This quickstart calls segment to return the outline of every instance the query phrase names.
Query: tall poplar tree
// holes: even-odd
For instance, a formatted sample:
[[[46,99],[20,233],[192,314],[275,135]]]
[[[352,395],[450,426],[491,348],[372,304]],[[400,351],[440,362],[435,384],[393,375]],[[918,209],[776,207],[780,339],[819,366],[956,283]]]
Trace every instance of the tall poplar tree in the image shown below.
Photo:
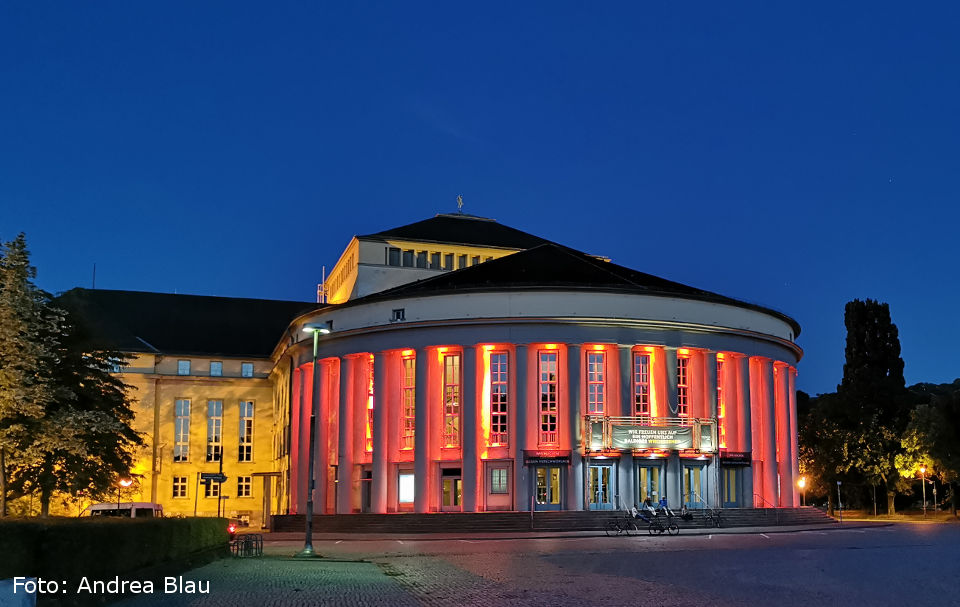
[[[911,406],[911,399],[906,389],[897,326],[892,322],[888,304],[868,299],[850,301],[845,308],[845,322],[847,333],[843,379],[837,390],[837,395],[843,406],[837,421],[848,434],[850,466],[870,484],[883,486],[887,494],[888,514],[895,512],[894,499],[896,494],[907,487],[896,468],[896,457],[902,453],[901,439],[909,421]]]
[[[10,457],[28,443],[48,405],[56,399],[58,390],[52,377],[45,371],[56,364],[60,318],[49,306],[49,296],[33,284],[37,271],[30,265],[25,236],[22,232],[12,241],[0,244],[0,517],[6,516]]]

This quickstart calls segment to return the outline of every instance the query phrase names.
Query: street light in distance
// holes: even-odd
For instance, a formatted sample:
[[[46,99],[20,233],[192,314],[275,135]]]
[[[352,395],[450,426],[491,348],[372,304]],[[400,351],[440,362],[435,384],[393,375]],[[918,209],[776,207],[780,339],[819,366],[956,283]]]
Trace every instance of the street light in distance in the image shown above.
[[[797,484],[801,491],[802,495],[802,506],[805,506],[805,495],[806,477],[800,477]]]

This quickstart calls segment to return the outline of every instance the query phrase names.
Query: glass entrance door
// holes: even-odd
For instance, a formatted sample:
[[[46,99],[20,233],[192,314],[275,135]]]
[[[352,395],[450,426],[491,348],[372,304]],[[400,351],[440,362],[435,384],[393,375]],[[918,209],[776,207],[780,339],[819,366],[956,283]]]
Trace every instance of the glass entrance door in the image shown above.
[[[535,510],[560,510],[562,506],[561,503],[561,480],[560,467],[535,467],[535,474],[536,490],[535,494],[536,498]]]
[[[446,472],[442,478],[441,493],[441,511],[461,511],[462,487],[462,480],[460,476],[447,475]]]
[[[731,467],[722,468],[722,477],[723,507],[738,507],[738,483],[739,469]]]
[[[689,509],[699,508],[703,508],[704,504],[701,500],[706,500],[703,496],[703,482],[704,466],[700,465],[684,465],[682,479],[683,501]]]
[[[614,508],[613,497],[614,491],[611,482],[613,478],[612,472],[613,468],[611,465],[590,465],[589,469],[588,484],[589,497],[590,501],[589,505],[589,509],[594,510],[610,510]]]
[[[638,504],[642,504],[649,496],[653,504],[657,503],[662,495],[661,484],[661,467],[659,466],[640,466],[639,471],[638,494],[639,499]]]

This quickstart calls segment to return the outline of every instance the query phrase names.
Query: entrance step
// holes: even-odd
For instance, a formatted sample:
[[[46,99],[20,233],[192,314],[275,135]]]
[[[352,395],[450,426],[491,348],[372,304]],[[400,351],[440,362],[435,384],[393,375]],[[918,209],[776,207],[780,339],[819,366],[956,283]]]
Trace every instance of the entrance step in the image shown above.
[[[530,512],[511,512],[454,513],[439,513],[419,514],[413,513],[326,515],[314,515],[314,529],[316,533],[455,533],[459,532],[480,533],[544,531],[602,531],[610,520],[623,515],[616,511],[561,511],[537,512],[531,517]],[[811,507],[804,508],[744,509],[728,508],[721,511],[722,527],[730,527],[826,524],[836,522],[822,511]],[[277,532],[302,532],[305,526],[305,515],[274,515],[271,520],[271,530]],[[708,527],[701,512],[693,511],[693,521],[677,521],[682,528],[695,528]]]

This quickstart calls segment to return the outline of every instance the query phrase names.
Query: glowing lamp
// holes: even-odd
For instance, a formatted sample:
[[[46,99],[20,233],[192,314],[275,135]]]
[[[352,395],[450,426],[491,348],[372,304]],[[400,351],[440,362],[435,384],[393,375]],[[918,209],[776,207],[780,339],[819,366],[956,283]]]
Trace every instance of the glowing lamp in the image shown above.
[[[806,484],[806,480],[805,477],[801,477],[798,481],[798,486],[800,489],[804,489]]]
[[[925,474],[926,470],[926,468],[925,466],[921,466],[919,470],[921,474]]]
[[[685,348],[680,348],[682,349],[678,349],[678,354],[683,355],[688,355],[690,354],[690,350]]]
[[[126,478],[118,481],[120,486],[126,488],[132,485],[134,480]]]
[[[331,331],[328,324],[307,324],[302,327],[302,332],[310,333],[329,334]]]
[[[404,356],[411,356],[415,354],[415,351],[412,349],[404,349],[406,350],[402,350],[401,355]]]

